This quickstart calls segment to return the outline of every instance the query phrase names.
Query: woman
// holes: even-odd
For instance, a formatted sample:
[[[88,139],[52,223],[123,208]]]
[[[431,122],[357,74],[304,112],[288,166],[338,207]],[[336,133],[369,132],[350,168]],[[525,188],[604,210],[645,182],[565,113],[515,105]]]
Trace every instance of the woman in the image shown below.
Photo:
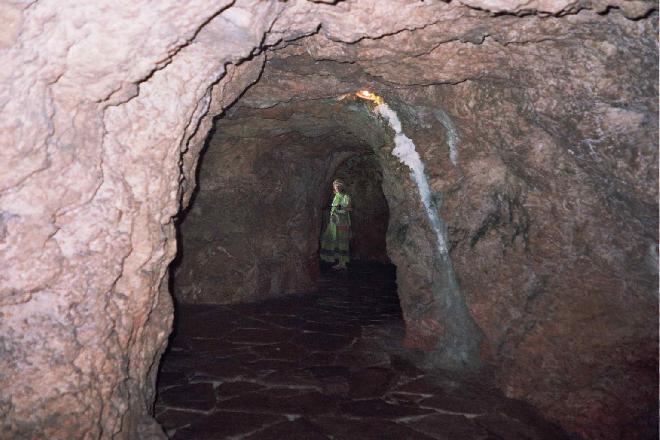
[[[332,202],[329,223],[323,235],[321,245],[321,260],[332,263],[337,262],[333,267],[334,270],[347,270],[346,264],[349,262],[349,244],[351,232],[350,212],[352,208],[350,196],[344,192],[344,185],[342,181],[338,179],[333,182],[334,197]]]

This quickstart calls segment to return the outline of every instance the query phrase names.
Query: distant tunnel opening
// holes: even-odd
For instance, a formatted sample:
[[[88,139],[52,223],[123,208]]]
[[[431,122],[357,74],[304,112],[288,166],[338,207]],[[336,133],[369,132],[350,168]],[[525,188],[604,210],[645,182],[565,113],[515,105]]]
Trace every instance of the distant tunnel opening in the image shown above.
[[[346,187],[345,192],[351,197],[350,228],[351,233],[350,244],[350,256],[351,260],[363,263],[371,262],[385,264],[391,264],[391,260],[387,254],[386,236],[389,219],[389,210],[386,199],[382,189],[382,169],[377,160],[376,155],[372,152],[364,152],[348,158],[337,166],[329,182],[324,186],[322,199],[322,224],[319,241],[323,239],[331,214],[330,203],[333,197],[332,182],[336,180],[343,181]]]

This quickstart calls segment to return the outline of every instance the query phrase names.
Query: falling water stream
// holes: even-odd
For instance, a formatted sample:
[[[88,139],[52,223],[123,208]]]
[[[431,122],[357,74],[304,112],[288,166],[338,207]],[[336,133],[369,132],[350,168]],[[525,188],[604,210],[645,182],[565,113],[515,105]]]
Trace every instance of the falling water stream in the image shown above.
[[[447,256],[447,248],[443,225],[437,213],[438,208],[432,199],[430,187],[425,172],[425,167],[419,154],[416,150],[413,141],[402,132],[402,126],[397,114],[385,103],[381,103],[376,107],[376,111],[386,119],[395,133],[395,147],[392,152],[401,162],[410,168],[412,177],[418,188],[419,194],[432,227],[436,235],[438,249],[442,257]]]
[[[425,166],[412,140],[403,133],[401,122],[396,112],[379,96],[367,90],[362,90],[355,93],[358,98],[370,101],[375,104],[374,111],[385,119],[395,134],[394,139],[395,147],[391,153],[410,169],[410,176],[417,186],[420,197],[431,227],[436,236],[439,258],[431,258],[431,290],[436,300],[430,303],[426,315],[442,322],[444,329],[438,340],[437,349],[434,353],[434,362],[451,368],[459,366],[463,368],[467,366],[480,364],[479,352],[482,335],[472,318],[461,294],[448,252],[445,226],[438,213],[440,203],[432,193],[425,171]],[[456,149],[458,138],[457,132],[450,119],[443,111],[432,113],[444,127],[446,132],[446,138],[449,149],[449,158],[454,165],[458,167],[458,157]]]

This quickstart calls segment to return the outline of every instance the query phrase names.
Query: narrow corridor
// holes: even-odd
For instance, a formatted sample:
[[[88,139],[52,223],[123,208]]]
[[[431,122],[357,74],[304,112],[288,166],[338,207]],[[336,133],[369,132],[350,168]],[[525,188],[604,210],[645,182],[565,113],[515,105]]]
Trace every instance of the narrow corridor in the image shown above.
[[[529,405],[505,398],[491,387],[435,371],[426,371],[418,366],[421,354],[401,347],[404,330],[392,269],[381,266],[356,267],[346,275],[328,274],[323,279],[318,293],[237,305],[219,306],[181,306],[177,308],[176,330],[161,366],[155,410],[156,418],[172,439],[387,439],[564,439],[561,431],[541,419]]]

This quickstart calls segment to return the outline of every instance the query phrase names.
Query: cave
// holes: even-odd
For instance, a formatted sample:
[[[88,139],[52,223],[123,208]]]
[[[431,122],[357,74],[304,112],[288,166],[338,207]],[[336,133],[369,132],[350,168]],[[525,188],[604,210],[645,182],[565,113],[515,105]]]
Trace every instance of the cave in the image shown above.
[[[498,413],[519,424],[534,419],[546,432],[517,431],[519,438],[652,439],[658,436],[658,3],[641,0],[457,1],[257,1],[133,2],[75,1],[64,4],[39,0],[0,5],[1,110],[0,213],[0,430],[2,438],[167,438],[168,428],[154,412],[160,363],[178,346],[169,345],[175,319],[201,332],[210,310],[245,311],[320,298],[320,311],[344,307],[343,298],[317,295],[375,275],[357,266],[344,278],[321,273],[317,255],[333,178],[340,176],[372,195],[371,221],[355,224],[355,259],[394,265],[396,282],[371,280],[393,290],[401,315],[391,333],[401,340],[401,353],[388,359],[396,368],[436,372],[444,377],[487,379]],[[490,419],[489,429],[462,438],[506,438]],[[427,424],[417,437],[444,438],[441,429]],[[484,428],[486,416],[470,413],[469,422]],[[345,384],[330,382],[329,391],[340,395]],[[312,428],[293,418],[284,422],[303,430]],[[398,430],[412,419],[395,419]],[[216,324],[232,331],[230,319]]]

